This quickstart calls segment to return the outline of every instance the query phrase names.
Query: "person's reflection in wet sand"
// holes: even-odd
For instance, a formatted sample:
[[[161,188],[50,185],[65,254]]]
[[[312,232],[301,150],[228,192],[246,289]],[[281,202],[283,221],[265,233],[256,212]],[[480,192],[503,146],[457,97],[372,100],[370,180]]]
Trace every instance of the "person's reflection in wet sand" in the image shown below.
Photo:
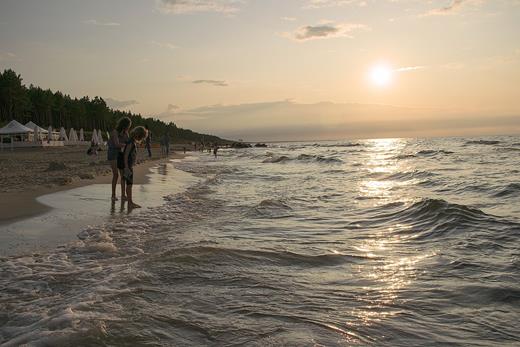
[[[167,180],[168,172],[168,164],[164,163],[166,164],[163,164],[159,165],[158,170],[157,168],[157,172],[160,176],[161,175],[160,179],[163,183],[164,182]]]

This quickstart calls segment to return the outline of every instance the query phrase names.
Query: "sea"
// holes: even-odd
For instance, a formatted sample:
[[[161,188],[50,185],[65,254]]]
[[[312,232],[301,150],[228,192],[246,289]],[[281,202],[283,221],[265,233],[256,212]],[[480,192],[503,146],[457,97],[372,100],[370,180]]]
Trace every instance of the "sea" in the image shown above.
[[[0,257],[0,346],[60,346],[520,346],[520,136],[497,136],[476,138],[390,139],[273,143],[266,148],[220,149],[217,159],[208,153],[192,153],[183,160],[174,162],[176,169],[197,178],[189,188],[173,195],[164,187],[162,204],[76,231],[77,241],[47,251]]]

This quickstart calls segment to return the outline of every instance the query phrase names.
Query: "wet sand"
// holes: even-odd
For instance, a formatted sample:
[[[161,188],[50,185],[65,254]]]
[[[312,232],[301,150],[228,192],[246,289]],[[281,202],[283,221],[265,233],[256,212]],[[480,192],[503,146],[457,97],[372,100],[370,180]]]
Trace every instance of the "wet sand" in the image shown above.
[[[100,152],[98,157],[87,156],[85,147],[50,148],[28,149],[11,151],[7,150],[0,152],[0,227],[14,222],[21,219],[42,214],[49,211],[50,207],[36,200],[39,196],[94,184],[111,184],[111,172],[109,164],[106,160],[106,152]],[[138,164],[135,169],[135,184],[146,184],[146,175],[151,167],[165,159],[160,154],[160,149],[153,149],[152,160],[148,159],[143,148],[138,153]],[[181,158],[185,155],[175,153],[167,157],[171,159]],[[118,196],[120,193],[120,187],[118,187]],[[107,196],[110,194],[108,189]]]
[[[103,183],[103,177],[96,184],[80,185],[59,190],[37,197],[35,203],[44,207],[45,211],[33,216],[22,218],[0,225],[0,256],[17,255],[22,255],[41,252],[78,240],[78,234],[90,226],[98,226],[111,219],[118,218],[123,218],[128,215],[139,213],[148,209],[157,207],[163,204],[165,196],[181,192],[197,180],[189,174],[175,169],[172,161],[179,160],[169,156],[168,160],[154,161],[149,161],[139,166],[139,174],[133,188],[135,200],[142,205],[142,209],[128,209],[127,204],[119,201],[114,203],[110,201],[110,180]]]

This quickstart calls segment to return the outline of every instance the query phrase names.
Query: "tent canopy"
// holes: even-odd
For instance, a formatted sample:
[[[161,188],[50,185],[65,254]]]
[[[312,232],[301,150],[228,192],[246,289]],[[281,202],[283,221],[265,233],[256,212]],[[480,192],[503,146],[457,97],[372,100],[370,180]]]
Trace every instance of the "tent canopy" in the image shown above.
[[[38,130],[38,132],[47,134],[48,132],[49,131],[41,127],[34,123],[34,122],[31,121],[24,125],[27,127],[31,129],[35,129],[36,126]]]
[[[0,129],[0,135],[8,135],[21,134],[25,134],[34,132],[34,130],[21,124],[15,120],[13,120],[4,127]]]

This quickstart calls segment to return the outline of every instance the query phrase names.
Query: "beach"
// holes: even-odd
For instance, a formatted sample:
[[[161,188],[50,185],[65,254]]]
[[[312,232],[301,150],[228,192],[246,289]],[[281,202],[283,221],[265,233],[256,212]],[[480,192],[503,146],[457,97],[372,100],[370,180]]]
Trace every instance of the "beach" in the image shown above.
[[[222,345],[283,346],[465,346],[516,345],[520,338],[517,327],[518,305],[520,214],[519,158],[520,138],[504,136],[483,138],[391,139],[270,144],[270,148],[222,149],[217,159],[208,153],[195,152],[180,160],[158,162],[149,169],[147,184],[134,186],[135,196],[144,208],[131,211],[109,201],[106,184],[94,184],[44,195],[37,200],[53,207],[51,211],[1,227],[0,244],[7,254],[0,254],[0,342],[9,345],[87,345],[98,346],[141,345],[218,346]],[[33,250],[8,253],[14,249]]]
[[[11,151],[5,150],[0,152],[0,175],[1,179],[0,188],[0,226],[13,221],[43,213],[49,210],[49,207],[36,201],[37,197],[43,195],[93,184],[111,184],[111,168],[106,159],[106,152],[101,151],[97,157],[87,156],[85,147],[55,147],[53,148],[35,148]],[[134,170],[134,184],[146,183],[146,175],[152,166],[165,159],[158,148],[152,148],[152,158],[148,158],[146,150],[142,147],[138,152],[138,164]],[[183,158],[182,154],[174,153],[169,156],[169,159]],[[118,186],[118,195],[121,190]]]

